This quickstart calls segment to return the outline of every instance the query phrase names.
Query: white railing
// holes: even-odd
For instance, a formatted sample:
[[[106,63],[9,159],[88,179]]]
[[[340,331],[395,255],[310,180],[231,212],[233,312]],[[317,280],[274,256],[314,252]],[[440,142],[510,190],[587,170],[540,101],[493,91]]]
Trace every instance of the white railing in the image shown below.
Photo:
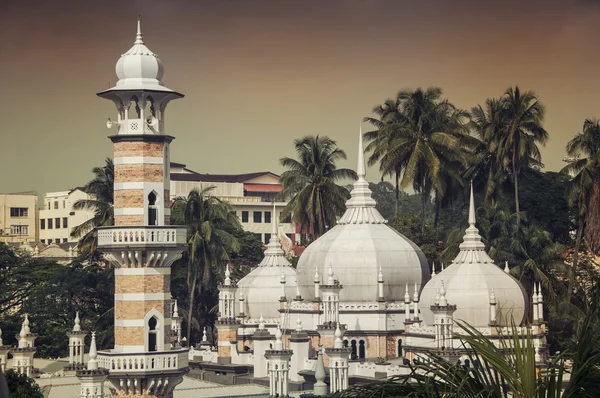
[[[143,245],[155,243],[186,244],[186,228],[178,226],[140,226],[138,227],[104,227],[98,228],[98,245],[102,247],[116,244]]]
[[[175,370],[187,368],[189,363],[188,349],[175,351],[138,354],[134,354],[107,352],[97,352],[98,367],[108,369],[110,373],[126,372],[127,373],[142,373],[146,372]]]

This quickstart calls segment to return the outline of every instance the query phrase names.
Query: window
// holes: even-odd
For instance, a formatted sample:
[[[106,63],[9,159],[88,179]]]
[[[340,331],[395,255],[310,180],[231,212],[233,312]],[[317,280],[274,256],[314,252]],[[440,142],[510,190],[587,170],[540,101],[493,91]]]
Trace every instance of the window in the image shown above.
[[[54,209],[58,209],[59,207],[59,203],[58,201],[54,201]]]
[[[68,243],[68,239],[67,238],[63,238],[62,241],[62,243]]]
[[[10,210],[10,216],[13,217],[27,217],[28,215],[28,208],[19,208],[11,207]]]
[[[68,219],[67,217],[63,217],[63,222],[62,220],[63,226],[63,228],[68,228]]]
[[[262,212],[258,211],[254,211],[253,214],[253,222],[256,223],[261,223],[262,221]]]
[[[151,352],[157,351],[157,325],[158,323],[156,317],[153,316],[149,321],[148,324],[148,350]]]
[[[265,218],[264,222],[267,223],[271,223],[271,213],[272,212],[269,211],[265,212],[265,216],[264,218]]]
[[[270,233],[266,233],[264,234],[265,240],[264,244],[265,243],[267,244],[269,243],[271,238],[271,234]]]
[[[52,242],[52,239],[48,239],[48,244],[49,246]]]
[[[158,225],[157,220],[157,209],[156,202],[157,198],[156,194],[153,190],[148,196],[148,225]]]
[[[51,203],[49,200],[47,203],[46,209],[49,209],[47,210],[51,209]]]
[[[47,243],[45,241],[45,239],[41,239],[41,243],[43,244]]]
[[[56,229],[60,229],[61,228],[60,219],[61,218],[55,218],[55,227]]]
[[[46,221],[45,219],[41,219],[40,222],[40,229],[45,229],[45,221]]]
[[[242,221],[243,223],[247,223],[249,218],[249,212],[247,211],[242,211]]]
[[[14,235],[27,235],[28,233],[28,226],[26,225],[11,225],[11,234]]]
[[[48,227],[48,229],[53,229],[53,221],[50,217],[47,221]]]

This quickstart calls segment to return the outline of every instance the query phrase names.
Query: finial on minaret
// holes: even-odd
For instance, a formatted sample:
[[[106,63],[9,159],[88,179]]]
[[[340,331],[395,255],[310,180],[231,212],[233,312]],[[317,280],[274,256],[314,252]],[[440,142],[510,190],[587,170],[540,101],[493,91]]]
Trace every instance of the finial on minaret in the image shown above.
[[[413,302],[417,302],[419,301],[418,286],[416,282],[415,281],[414,289]]]
[[[259,322],[258,329],[263,330],[265,329],[264,318],[263,319],[263,315],[261,312],[261,315],[259,319]]]
[[[332,263],[330,261],[329,265],[328,274],[328,285],[333,285],[335,282],[334,276],[334,272],[332,267]]]
[[[469,225],[474,227],[476,223],[475,208],[474,201],[473,184],[471,181],[470,190],[470,197],[469,212],[468,221]]]
[[[318,272],[318,268],[317,267],[315,268],[314,283],[320,283],[320,276]]]
[[[96,339],[95,332],[92,332],[92,334],[89,353],[89,359],[87,369],[90,370],[94,370],[98,369],[98,364],[96,358],[97,358],[97,354]]]
[[[208,341],[207,334],[206,326],[204,326],[203,329],[203,334],[202,341]]]
[[[300,318],[300,314],[298,312],[297,316],[296,325],[296,331],[298,332],[302,331],[302,322]]]
[[[26,334],[30,334],[30,326],[29,328],[30,323],[28,318],[28,314],[25,314],[25,318],[23,323],[23,327],[25,331]]]
[[[283,350],[283,343],[281,339],[282,337],[282,333],[280,329],[278,327],[275,334],[276,340],[276,341],[274,345],[274,350],[279,350],[279,351]]]
[[[283,270],[283,267],[281,267],[280,279],[280,283],[283,284],[287,283],[286,282],[286,279],[285,274]]]
[[[494,289],[492,288],[490,296],[490,304],[497,304],[497,300],[495,294]]]
[[[343,347],[343,343],[342,338],[341,340],[342,335],[341,331],[339,327],[339,324],[336,325],[336,331],[335,329],[334,336],[335,338],[333,348],[338,349],[344,348]]]
[[[381,265],[379,266],[378,281],[379,283],[383,283],[383,278],[382,267]]]
[[[173,318],[177,318],[179,317],[178,313],[178,309],[177,300],[174,300],[173,314],[172,316]]]
[[[404,300],[405,298],[405,303],[410,303],[410,299],[408,283],[406,283],[405,288],[405,295]]]
[[[77,310],[76,315],[74,322],[74,326],[72,330],[75,332],[77,332],[81,331],[80,321],[79,314],[79,310],[78,312]]]
[[[225,279],[224,284],[225,286],[229,286],[231,285],[231,281],[230,277],[231,275],[230,268],[230,264],[227,264],[225,274]]]
[[[141,22],[140,15],[138,15],[136,40],[134,44],[144,44],[141,31]]]
[[[360,124],[359,133],[358,158],[357,165],[357,175],[359,179],[363,179],[366,175],[364,157],[363,142],[362,127],[362,123]]]
[[[448,303],[446,297],[446,292],[443,279],[442,281],[441,279],[440,292],[440,296],[439,305],[442,306],[446,306]]]
[[[510,269],[508,263],[508,261],[505,261],[505,265],[504,269],[505,273],[510,274]]]
[[[436,275],[435,270],[435,263],[432,264],[432,269],[431,276],[432,278]]]

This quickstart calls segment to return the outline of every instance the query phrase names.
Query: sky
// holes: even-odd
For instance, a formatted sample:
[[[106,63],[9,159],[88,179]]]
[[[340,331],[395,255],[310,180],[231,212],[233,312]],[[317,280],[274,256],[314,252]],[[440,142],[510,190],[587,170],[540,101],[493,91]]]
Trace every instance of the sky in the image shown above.
[[[294,155],[293,140],[306,135],[328,135],[349,155],[341,167],[356,167],[358,126],[363,117],[371,115],[371,109],[402,90],[439,85],[445,97],[459,107],[467,110],[491,97],[499,97],[510,85],[534,91],[546,107],[545,126],[551,138],[542,152],[546,170],[560,170],[566,143],[580,130],[586,118],[600,117],[600,1],[584,0],[426,0],[420,1],[388,0],[225,0],[203,1],[163,0],[125,1],[3,0],[0,4],[0,121],[1,153],[0,192],[36,191],[40,194],[83,185],[92,178],[91,169],[112,155],[112,144],[106,137],[116,133],[105,128],[106,118],[117,119],[113,103],[94,95],[117,82],[114,67],[119,57],[133,45],[138,14],[141,18],[145,44],[164,62],[164,85],[187,95],[167,107],[167,133],[176,137],[171,147],[171,159],[201,173],[242,173],[268,170],[281,174],[280,157]],[[380,178],[376,168],[369,168],[367,178],[374,182]]]

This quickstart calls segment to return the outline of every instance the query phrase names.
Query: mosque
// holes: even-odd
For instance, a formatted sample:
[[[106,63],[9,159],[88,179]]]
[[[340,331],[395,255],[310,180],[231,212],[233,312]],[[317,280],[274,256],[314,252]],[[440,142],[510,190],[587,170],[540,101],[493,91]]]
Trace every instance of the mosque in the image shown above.
[[[87,364],[83,355],[86,332],[80,329],[78,316],[69,337],[70,363],[80,383],[80,397],[177,397],[177,388],[189,371],[201,372],[205,380],[217,380],[229,385],[244,382],[269,386],[259,396],[297,396],[303,390],[318,396],[348,388],[349,384],[410,373],[407,363],[430,351],[455,362],[465,358],[468,350],[455,336],[460,319],[497,342],[499,335],[511,335],[511,323],[530,326],[536,343],[536,360],[542,367],[548,357],[542,293],[538,286],[530,298],[521,284],[487,255],[476,225],[474,197],[471,189],[468,224],[460,251],[452,263],[436,274],[417,245],[387,225],[377,208],[365,177],[362,135],[358,140],[357,180],[353,186],[346,212],[332,228],[305,249],[295,270],[286,258],[276,217],[272,221],[272,233],[262,263],[239,281],[232,280],[229,266],[219,290],[218,347],[211,347],[205,334],[202,342],[193,348],[181,347],[181,319],[170,293],[170,267],[186,248],[186,227],[169,225],[169,150],[174,137],[166,134],[165,109],[170,101],[183,98],[183,94],[167,88],[162,82],[163,66],[158,57],[145,46],[139,25],[134,45],[120,57],[115,68],[119,79],[116,86],[97,94],[115,104],[118,118],[107,125],[119,131],[110,137],[114,145],[114,204],[115,226],[98,228],[98,247],[115,268],[115,344],[113,350],[97,351],[93,332]],[[0,346],[0,362],[6,366],[6,353],[11,351],[15,370],[29,375],[33,369],[35,336],[29,329],[29,321],[25,318],[17,347]]]

